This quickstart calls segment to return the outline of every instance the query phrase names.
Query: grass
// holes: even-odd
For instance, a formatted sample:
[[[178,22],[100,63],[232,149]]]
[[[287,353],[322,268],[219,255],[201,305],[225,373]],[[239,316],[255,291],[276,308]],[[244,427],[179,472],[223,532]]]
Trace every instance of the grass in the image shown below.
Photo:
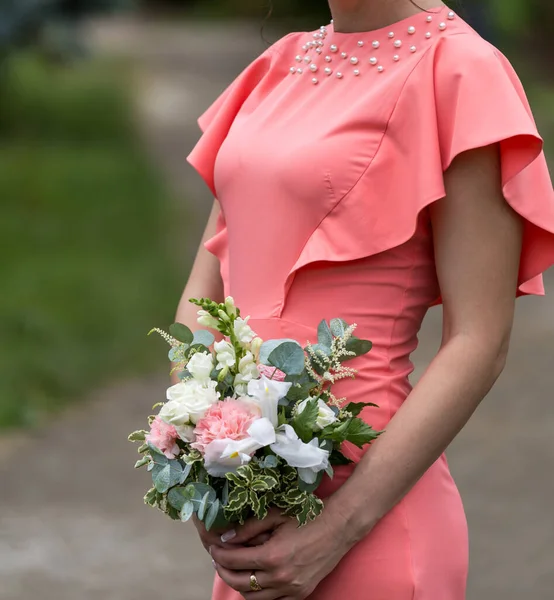
[[[35,425],[47,413],[83,396],[86,391],[113,376],[151,367],[154,348],[144,336],[152,326],[169,322],[175,307],[178,289],[166,238],[169,229],[168,192],[149,163],[135,134],[131,106],[126,91],[130,86],[121,67],[93,62],[74,67],[49,67],[30,55],[12,58],[0,84],[0,193],[2,212],[0,223],[0,428]]]

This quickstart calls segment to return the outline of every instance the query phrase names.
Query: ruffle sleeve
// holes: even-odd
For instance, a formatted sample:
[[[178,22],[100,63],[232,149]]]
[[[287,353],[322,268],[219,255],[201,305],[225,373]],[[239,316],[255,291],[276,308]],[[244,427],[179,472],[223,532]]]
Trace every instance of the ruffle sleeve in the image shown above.
[[[414,235],[420,213],[432,203],[445,197],[444,173],[456,156],[465,151],[497,143],[500,149],[503,192],[507,202],[524,219],[524,235],[517,294],[544,294],[542,273],[554,263],[554,194],[540,138],[521,83],[507,59],[480,37],[471,32],[442,38],[424,55],[408,77],[393,109],[378,152],[360,178],[322,222],[306,244],[291,273],[314,261],[341,261],[354,260],[382,252],[404,243]],[[440,297],[433,304],[442,302]]]
[[[202,136],[187,157],[188,161],[202,177],[213,194],[217,199],[217,193],[214,178],[214,171],[215,163],[219,150],[239,112],[254,110],[262,98],[266,95],[278,76],[277,70],[272,68],[272,59],[276,51],[288,36],[285,36],[266,50],[245,68],[206,110],[198,119],[198,124],[202,132]]]

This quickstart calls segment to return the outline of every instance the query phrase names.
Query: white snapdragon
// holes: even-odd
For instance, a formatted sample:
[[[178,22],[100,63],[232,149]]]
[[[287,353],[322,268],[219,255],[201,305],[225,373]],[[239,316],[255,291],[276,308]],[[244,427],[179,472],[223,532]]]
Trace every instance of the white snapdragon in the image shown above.
[[[250,345],[250,349],[257,361],[257,358],[258,360],[260,350],[263,343],[263,339],[259,337],[255,337],[252,341]]]
[[[251,402],[257,406],[260,412],[261,416],[269,419],[276,428],[278,424],[278,401],[286,396],[292,384],[291,382],[281,382],[270,379],[263,375],[260,379],[256,379],[249,382],[247,387],[248,395],[251,396]]]
[[[225,300],[225,304],[226,310],[228,315],[234,317],[237,315],[237,309],[234,300],[232,296],[228,296]]]
[[[305,443],[300,440],[293,428],[286,424],[279,427],[276,434],[276,442],[271,445],[271,450],[276,454],[281,457],[291,466],[297,468],[299,476],[305,483],[310,484],[315,483],[318,473],[329,467],[329,452],[319,447],[317,438],[312,439],[309,443]]]
[[[240,343],[245,344],[249,344],[253,340],[256,335],[247,323],[250,318],[248,315],[244,320],[240,316],[234,321],[233,326],[234,332],[237,339]]]
[[[248,381],[249,382],[254,379],[258,379],[260,375],[252,353],[248,351],[243,358],[240,359],[239,363],[238,372],[234,380],[235,391],[240,395],[246,394]]]
[[[210,375],[214,367],[212,354],[205,352],[198,352],[193,355],[185,367],[191,374],[193,378],[201,382],[204,382],[210,379]]]
[[[214,349],[216,353],[216,358],[218,362],[216,367],[219,369],[226,367],[234,367],[236,360],[236,355],[234,346],[229,342],[224,340],[214,342]]]
[[[218,329],[218,320],[207,311],[202,309],[197,311],[198,316],[197,321],[202,326],[214,329]]]
[[[211,380],[201,383],[193,379],[176,384],[167,390],[167,396],[168,402],[164,405],[160,411],[160,417],[166,422],[173,425],[178,426],[186,425],[190,423],[195,424],[203,417],[209,408],[219,400],[220,394],[216,389],[217,382]]]
[[[316,430],[322,430],[327,426],[333,423],[337,420],[337,417],[333,411],[322,399],[318,399],[318,414],[316,422]],[[297,409],[298,414],[302,413],[310,400],[309,398],[298,404]]]

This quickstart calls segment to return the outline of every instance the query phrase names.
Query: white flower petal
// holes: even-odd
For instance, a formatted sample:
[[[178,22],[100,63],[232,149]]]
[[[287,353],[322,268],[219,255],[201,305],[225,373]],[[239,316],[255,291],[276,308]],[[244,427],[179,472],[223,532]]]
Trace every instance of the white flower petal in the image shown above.
[[[283,458],[290,466],[302,468],[314,468],[318,471],[326,469],[328,465],[329,452],[320,448],[315,437],[308,445],[300,440],[290,425],[282,425],[278,430],[276,436],[277,440],[276,443],[271,445],[272,451]]]

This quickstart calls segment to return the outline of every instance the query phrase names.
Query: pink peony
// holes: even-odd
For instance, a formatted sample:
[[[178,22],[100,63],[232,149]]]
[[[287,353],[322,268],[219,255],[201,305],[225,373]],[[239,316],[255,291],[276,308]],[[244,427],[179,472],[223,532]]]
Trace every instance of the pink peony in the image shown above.
[[[286,378],[286,374],[280,370],[274,367],[260,364],[257,365],[260,375],[265,375],[266,377],[275,381],[283,382]]]
[[[175,426],[167,424],[157,415],[151,425],[151,431],[146,435],[145,439],[161,451],[167,458],[172,459],[176,457],[180,452],[179,446],[176,443],[178,436]]]
[[[195,430],[196,441],[190,445],[204,454],[206,446],[213,441],[226,439],[238,441],[249,437],[247,432],[254,419],[258,418],[253,409],[246,404],[240,401],[232,399],[227,399],[224,401],[218,402],[210,407],[204,417],[198,422]]]

